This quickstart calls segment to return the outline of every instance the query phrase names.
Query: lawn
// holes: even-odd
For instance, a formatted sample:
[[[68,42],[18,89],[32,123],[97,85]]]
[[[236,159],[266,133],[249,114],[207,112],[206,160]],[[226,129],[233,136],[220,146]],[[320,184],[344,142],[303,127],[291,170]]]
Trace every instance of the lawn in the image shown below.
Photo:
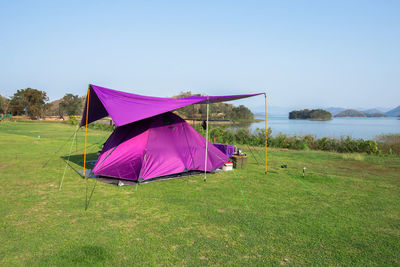
[[[265,176],[263,166],[256,163],[263,161],[262,151],[254,158],[250,154],[248,168],[208,176],[207,182],[200,176],[153,182],[136,186],[119,187],[98,182],[89,207],[85,212],[86,182],[71,169],[67,168],[62,190],[57,190],[66,165],[63,159],[70,150],[69,137],[74,133],[75,126],[51,122],[2,122],[0,128],[0,265],[8,266],[29,265],[39,266],[94,265],[268,265],[400,265],[400,158],[393,156],[371,156],[364,154],[351,154],[273,149],[269,151],[269,173]],[[88,150],[92,158],[111,132],[89,130]],[[74,162],[71,167],[81,169],[80,160],[83,150],[83,131],[79,131],[77,144],[72,146]],[[305,178],[301,175],[303,166],[307,168]],[[88,186],[92,190],[94,181],[89,179]],[[288,168],[280,168],[283,163]]]

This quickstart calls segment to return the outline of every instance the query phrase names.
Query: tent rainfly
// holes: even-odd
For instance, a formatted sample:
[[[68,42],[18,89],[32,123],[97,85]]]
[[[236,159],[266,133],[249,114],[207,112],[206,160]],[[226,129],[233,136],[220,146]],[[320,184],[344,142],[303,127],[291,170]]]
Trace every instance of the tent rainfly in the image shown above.
[[[145,96],[118,91],[94,85],[89,85],[88,93],[80,126],[86,126],[85,139],[84,168],[85,175],[87,124],[108,116],[110,116],[117,127],[107,140],[101,153],[92,171],[97,176],[123,179],[141,182],[152,180],[169,175],[192,171],[213,171],[222,166],[228,159],[224,154],[191,127],[187,122],[170,111],[193,104],[207,104],[240,99],[263,94],[232,95],[226,96],[193,96],[179,99],[154,97]]]

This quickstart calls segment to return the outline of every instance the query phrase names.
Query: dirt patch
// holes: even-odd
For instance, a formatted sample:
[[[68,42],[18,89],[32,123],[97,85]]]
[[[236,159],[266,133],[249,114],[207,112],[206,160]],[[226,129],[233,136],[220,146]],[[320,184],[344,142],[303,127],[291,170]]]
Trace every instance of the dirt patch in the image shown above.
[[[0,164],[0,169],[3,169],[1,170],[6,169],[8,169],[6,168],[16,165],[14,164]]]
[[[291,261],[287,258],[284,259],[280,261],[280,265],[286,265]]]

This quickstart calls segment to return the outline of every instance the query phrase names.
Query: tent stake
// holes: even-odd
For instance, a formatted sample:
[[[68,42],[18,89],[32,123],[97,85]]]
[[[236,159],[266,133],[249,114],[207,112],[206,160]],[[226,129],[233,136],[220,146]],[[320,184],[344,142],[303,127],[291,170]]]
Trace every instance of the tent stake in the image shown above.
[[[205,155],[205,168],[204,177],[204,181],[206,181],[207,165],[207,160],[208,144],[208,131],[209,125],[208,127],[209,113],[209,102],[207,98],[207,113],[206,130],[206,138]]]
[[[86,119],[85,132],[85,136],[84,153],[83,171],[83,177],[87,176],[86,175],[85,173],[86,161],[86,154],[87,136],[88,118],[89,101],[90,91],[90,87],[89,85],[87,97],[86,110]]]

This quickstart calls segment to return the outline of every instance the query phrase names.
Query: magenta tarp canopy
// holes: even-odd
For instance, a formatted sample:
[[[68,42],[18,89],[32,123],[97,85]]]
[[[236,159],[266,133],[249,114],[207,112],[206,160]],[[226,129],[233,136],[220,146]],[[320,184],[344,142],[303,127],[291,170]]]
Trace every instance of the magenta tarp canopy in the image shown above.
[[[216,96],[194,96],[176,99],[177,98],[167,98],[144,96],[110,89],[94,85],[90,85],[89,107],[88,114],[88,123],[90,123],[110,115],[116,126],[122,126],[134,122],[148,118],[189,105],[194,104],[214,103],[235,100],[263,94],[263,93],[240,95]],[[82,118],[81,125],[82,126],[86,125],[86,120],[87,100]]]

